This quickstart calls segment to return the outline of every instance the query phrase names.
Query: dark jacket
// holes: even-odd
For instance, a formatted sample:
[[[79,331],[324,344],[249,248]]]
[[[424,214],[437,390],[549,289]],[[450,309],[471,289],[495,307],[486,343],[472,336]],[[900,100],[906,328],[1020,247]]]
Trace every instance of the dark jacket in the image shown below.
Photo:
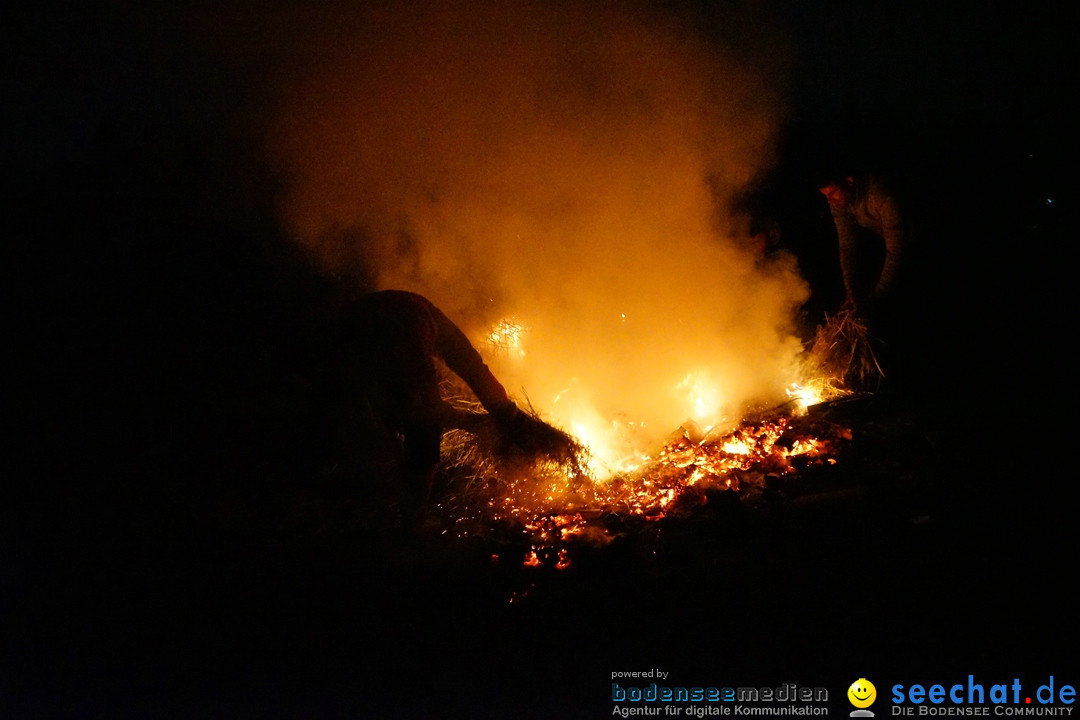
[[[501,383],[496,379],[478,352],[458,326],[425,297],[409,291],[386,290],[367,294],[346,309],[340,334],[344,344],[340,353],[344,363],[354,364],[360,375],[356,379],[366,391],[375,411],[396,426],[418,419],[435,419],[445,412],[445,404],[439,393],[435,358],[439,359],[468,385],[486,410],[493,413],[507,412],[515,407]]]
[[[847,296],[857,301],[869,300],[882,301],[890,297],[896,289],[905,260],[905,250],[910,240],[910,231],[897,199],[878,181],[871,179],[856,183],[854,199],[843,209],[830,208],[838,235],[840,260]],[[883,256],[880,266],[880,273],[868,275],[862,259],[867,254],[861,245],[869,232],[883,243]]]

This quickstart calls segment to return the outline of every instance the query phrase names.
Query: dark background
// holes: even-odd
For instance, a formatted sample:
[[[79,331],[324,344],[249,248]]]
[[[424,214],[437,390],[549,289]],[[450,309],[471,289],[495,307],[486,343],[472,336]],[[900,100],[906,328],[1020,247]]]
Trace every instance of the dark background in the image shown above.
[[[1076,682],[1070,592],[1076,546],[1069,507],[1072,301],[1076,80],[1068,21],[1049,3],[1007,3],[976,9],[951,3],[787,3],[772,7],[793,30],[797,55],[781,164],[761,194],[817,288],[823,309],[829,297],[828,220],[808,179],[823,166],[850,157],[891,169],[920,189],[939,218],[929,269],[917,392],[850,411],[856,441],[819,498],[752,509],[736,503],[595,549],[579,548],[570,571],[526,570],[490,559],[500,544],[399,532],[319,485],[323,411],[316,391],[319,330],[342,287],[319,274],[282,238],[273,214],[278,180],[260,161],[259,134],[272,113],[264,83],[279,56],[255,36],[226,53],[164,7],[116,3],[78,9],[45,5],[17,11],[5,22],[5,259],[8,440],[0,565],[0,708],[6,717],[607,717],[610,672],[661,666],[680,684],[827,685],[835,713],[847,711],[841,694],[856,677],[871,678],[882,695],[892,682],[959,683],[971,672],[986,682]],[[714,6],[699,4],[702,29],[722,37]]]

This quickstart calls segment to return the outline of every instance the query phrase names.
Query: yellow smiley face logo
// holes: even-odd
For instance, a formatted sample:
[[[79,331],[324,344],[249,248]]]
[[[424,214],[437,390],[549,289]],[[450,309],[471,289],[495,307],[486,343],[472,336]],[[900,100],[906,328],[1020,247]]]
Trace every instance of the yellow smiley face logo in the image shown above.
[[[874,685],[864,678],[860,678],[850,686],[847,693],[849,700],[855,708],[866,708],[873,704],[876,698],[876,689]]]

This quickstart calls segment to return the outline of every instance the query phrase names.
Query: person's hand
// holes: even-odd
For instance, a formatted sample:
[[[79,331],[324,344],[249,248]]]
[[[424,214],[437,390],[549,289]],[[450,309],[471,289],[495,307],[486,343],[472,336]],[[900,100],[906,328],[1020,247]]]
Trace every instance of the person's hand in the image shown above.
[[[492,418],[500,425],[510,425],[521,420],[525,413],[512,401],[492,408],[488,411]]]
[[[869,328],[873,328],[880,318],[880,310],[881,304],[873,298],[866,298],[858,300],[849,295],[839,309],[839,314],[847,314],[856,319]]]
[[[871,328],[875,326],[880,318],[882,305],[876,298],[869,298],[860,302],[856,310],[856,315],[863,320],[866,325]]]

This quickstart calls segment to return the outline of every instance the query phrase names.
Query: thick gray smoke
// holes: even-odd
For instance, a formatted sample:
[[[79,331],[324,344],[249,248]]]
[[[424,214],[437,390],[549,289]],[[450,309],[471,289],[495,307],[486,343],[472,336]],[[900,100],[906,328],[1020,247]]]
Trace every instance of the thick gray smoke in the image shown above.
[[[626,422],[665,434],[694,414],[710,422],[756,399],[783,393],[800,346],[791,333],[792,314],[808,292],[790,258],[760,259],[745,240],[746,220],[729,215],[730,200],[769,167],[781,111],[780,76],[704,35],[678,16],[627,3],[525,3],[452,1],[390,5],[330,13],[308,28],[294,56],[270,146],[289,183],[282,211],[287,230],[333,272],[364,272],[379,285],[424,292],[470,331],[512,393],[565,425],[595,428]],[[499,352],[483,343],[490,325],[508,317],[526,329],[519,344]]]

